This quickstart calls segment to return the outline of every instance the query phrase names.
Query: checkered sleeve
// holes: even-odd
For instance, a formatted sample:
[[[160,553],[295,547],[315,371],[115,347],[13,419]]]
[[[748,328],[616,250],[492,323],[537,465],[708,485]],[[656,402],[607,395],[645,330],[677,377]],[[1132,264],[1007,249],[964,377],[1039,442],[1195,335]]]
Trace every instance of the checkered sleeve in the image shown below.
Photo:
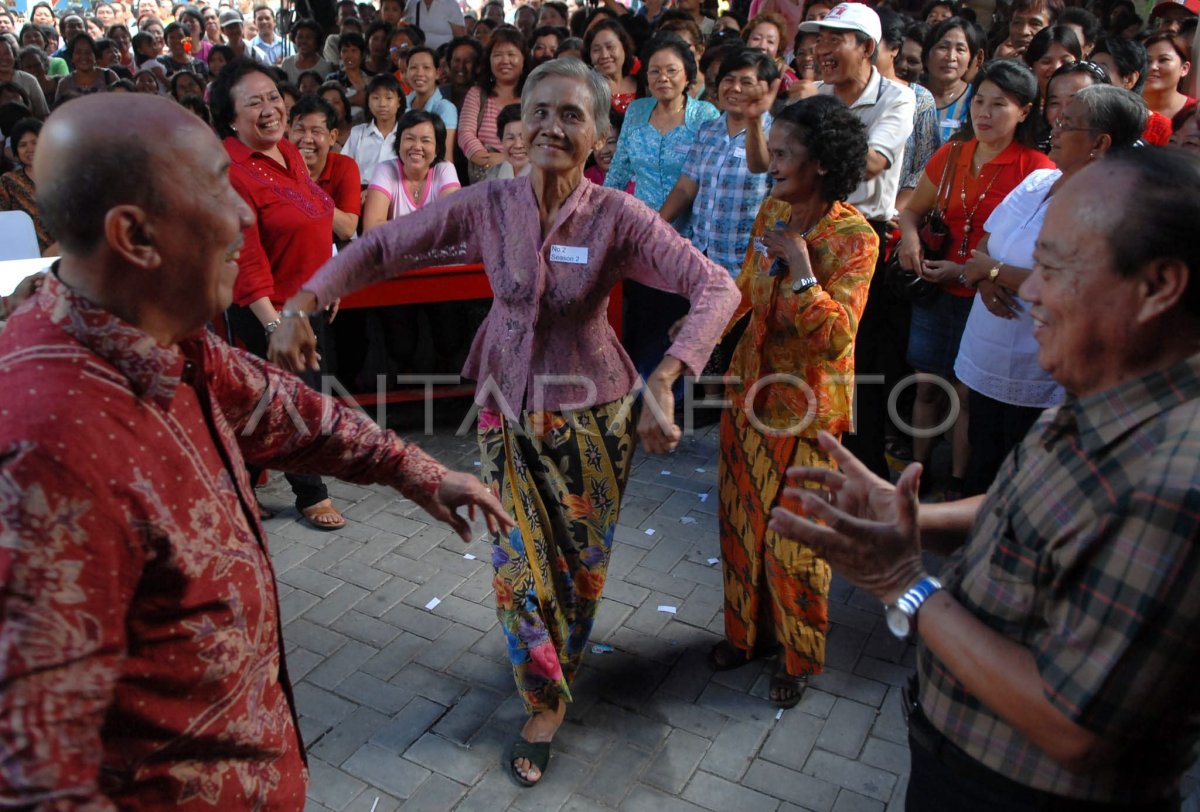
[[[1141,450],[1152,458],[1135,483],[1117,459],[1095,478],[1109,501],[1098,520],[1081,525],[1093,538],[1061,548],[1071,550],[1055,567],[1044,631],[1035,637],[1033,649],[1049,700],[1066,715],[1090,730],[1110,736],[1142,736],[1150,728],[1171,718],[1172,706],[1194,681],[1200,661],[1200,545],[1200,430],[1188,420],[1171,419],[1152,447],[1144,445]]]

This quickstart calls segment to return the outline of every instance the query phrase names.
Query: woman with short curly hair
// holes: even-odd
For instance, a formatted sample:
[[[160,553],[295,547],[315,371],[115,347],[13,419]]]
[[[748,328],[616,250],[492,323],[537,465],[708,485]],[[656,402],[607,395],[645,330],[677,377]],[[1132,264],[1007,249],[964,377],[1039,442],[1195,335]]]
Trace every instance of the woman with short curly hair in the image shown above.
[[[816,553],[767,529],[771,509],[780,503],[788,466],[835,466],[817,442],[818,430],[839,435],[850,428],[854,341],[879,249],[878,238],[864,216],[844,202],[866,173],[867,144],[865,126],[835,96],[817,95],[788,106],[775,119],[769,135],[769,172],[776,182],[756,217],[742,270],[736,281],[744,297],[731,325],[749,312],[749,323],[735,351],[729,369],[727,399],[731,406],[722,415],[719,460],[719,527],[724,575],[725,640],[713,647],[709,662],[718,670],[736,668],[759,656],[779,651],[779,664],[770,683],[769,698],[777,707],[790,708],[799,702],[807,677],[823,670],[830,568]]]

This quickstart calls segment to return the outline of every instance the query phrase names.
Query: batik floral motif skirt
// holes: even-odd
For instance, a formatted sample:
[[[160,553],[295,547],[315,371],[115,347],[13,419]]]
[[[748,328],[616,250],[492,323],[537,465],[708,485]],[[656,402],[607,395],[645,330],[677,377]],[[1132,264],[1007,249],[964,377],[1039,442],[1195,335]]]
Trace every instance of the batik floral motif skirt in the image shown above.
[[[783,537],[767,528],[771,509],[779,504],[788,466],[834,467],[831,460],[810,437],[764,433],[750,424],[744,411],[735,407],[724,411],[721,422],[719,468],[719,527],[723,569],[725,634],[727,641],[747,654],[778,641],[787,673],[796,676],[820,673],[824,663],[831,571],[827,562],[806,546]]]
[[[498,616],[503,629],[518,691],[529,714],[554,709],[560,700],[571,701],[570,685],[579,668],[599,606],[633,449],[630,422],[632,398],[628,396],[610,403],[579,411],[522,413],[516,422],[487,410],[480,412],[478,439],[481,451],[481,478],[498,496],[518,526],[506,537],[498,534],[493,538],[494,589]]]

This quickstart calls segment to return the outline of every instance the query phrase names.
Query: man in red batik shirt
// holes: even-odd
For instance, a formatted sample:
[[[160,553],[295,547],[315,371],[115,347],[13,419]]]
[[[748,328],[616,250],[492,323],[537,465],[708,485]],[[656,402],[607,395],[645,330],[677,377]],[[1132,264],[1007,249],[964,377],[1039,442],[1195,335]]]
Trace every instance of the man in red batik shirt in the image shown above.
[[[481,510],[491,528],[512,526],[497,500],[473,477],[451,471],[364,417],[303,386],[297,378],[223,343],[203,326],[230,303],[241,239],[252,213],[229,184],[227,153],[209,130],[183,108],[152,96],[105,94],[78,100],[56,112],[43,129],[37,157],[40,201],[60,241],[63,256],[35,296],[14,314],[0,338],[0,745],[0,807],[49,809],[301,810],[307,774],[284,657],[274,576],[245,463],[391,485],[469,539],[469,524],[455,509]],[[139,127],[96,130],[92,122],[137,120]]]

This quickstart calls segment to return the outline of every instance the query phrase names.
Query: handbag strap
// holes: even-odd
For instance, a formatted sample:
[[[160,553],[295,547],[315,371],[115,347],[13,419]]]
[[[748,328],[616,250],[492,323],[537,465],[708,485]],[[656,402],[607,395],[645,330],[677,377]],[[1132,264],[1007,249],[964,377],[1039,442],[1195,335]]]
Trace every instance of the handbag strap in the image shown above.
[[[940,180],[934,206],[931,215],[941,217],[943,216],[952,189],[955,169],[957,161],[963,145],[963,141],[954,141],[951,146],[950,152]]]

